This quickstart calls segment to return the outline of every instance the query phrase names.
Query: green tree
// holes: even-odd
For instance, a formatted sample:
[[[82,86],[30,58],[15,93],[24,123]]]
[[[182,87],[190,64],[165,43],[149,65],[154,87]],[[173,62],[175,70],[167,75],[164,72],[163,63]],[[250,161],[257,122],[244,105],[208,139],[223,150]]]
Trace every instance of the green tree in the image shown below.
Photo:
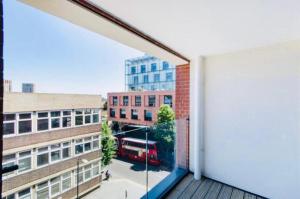
[[[158,141],[159,145],[159,150],[162,158],[167,162],[172,162],[174,159],[174,153],[175,133],[175,124],[174,122],[175,118],[175,114],[172,108],[168,105],[162,105],[159,110],[157,114],[158,119],[156,124],[153,128],[154,130],[154,134],[153,136],[156,141]]]
[[[116,149],[117,151],[115,140],[111,130],[108,125],[106,120],[106,122],[103,122],[102,127],[101,143],[102,149],[102,154],[101,165],[103,168],[109,165],[114,157],[116,156]]]

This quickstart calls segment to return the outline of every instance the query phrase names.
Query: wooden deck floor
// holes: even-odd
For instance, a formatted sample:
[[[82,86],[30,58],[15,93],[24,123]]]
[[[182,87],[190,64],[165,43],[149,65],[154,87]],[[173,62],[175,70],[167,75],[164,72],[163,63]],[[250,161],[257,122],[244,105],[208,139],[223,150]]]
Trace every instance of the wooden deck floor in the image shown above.
[[[235,188],[218,182],[214,181],[210,179],[204,178],[198,181],[194,180],[192,174],[189,174],[165,197],[168,199],[262,199],[262,197],[257,196]]]

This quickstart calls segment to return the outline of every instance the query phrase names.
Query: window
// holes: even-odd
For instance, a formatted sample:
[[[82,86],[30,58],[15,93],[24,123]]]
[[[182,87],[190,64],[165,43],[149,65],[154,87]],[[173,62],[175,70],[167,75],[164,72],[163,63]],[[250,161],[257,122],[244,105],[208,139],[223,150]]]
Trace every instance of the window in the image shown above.
[[[4,137],[6,135],[10,135],[15,134],[15,130],[16,118],[16,114],[3,114],[3,133]]]
[[[143,77],[144,83],[148,83],[149,82],[149,78],[148,75],[144,75]]]
[[[71,149],[70,142],[65,142],[64,144],[63,142],[62,151],[62,157],[63,159],[67,158],[71,156]]]
[[[32,131],[32,126],[31,113],[21,113],[23,114],[19,114],[18,130],[19,134],[27,133]]]
[[[150,111],[144,110],[144,120],[147,121],[152,121],[152,112]]]
[[[113,98],[113,106],[117,106],[118,104],[118,97],[116,96],[111,97]]]
[[[50,111],[51,121],[51,127],[52,129],[59,128],[60,128],[60,123],[61,119],[60,121],[61,112],[59,111],[52,111],[51,113]]]
[[[63,127],[71,127],[71,111],[63,111],[62,124]]]
[[[173,73],[172,72],[168,72],[167,74],[166,72],[166,81],[172,81],[173,79]]]
[[[95,137],[87,137],[83,139],[77,139],[75,142],[75,153],[76,155],[87,152],[91,151],[93,146],[93,150],[98,149],[99,149],[99,137],[97,136],[93,136]],[[98,143],[95,142],[97,141]]]
[[[159,82],[160,80],[160,74],[154,74],[154,82]]]
[[[15,165],[16,165],[16,154],[10,154],[8,155],[4,155],[3,157],[2,166],[3,168],[8,167]],[[10,175],[14,173],[15,172],[11,172],[3,174],[3,177],[9,176]]]
[[[59,160],[69,158],[71,155],[71,146],[70,142],[63,142],[65,143],[61,143],[53,144],[49,146],[38,148],[37,157],[37,165],[38,167],[42,166],[59,161]]]
[[[89,180],[92,178],[99,176],[100,172],[99,171],[99,162],[95,162],[91,164],[89,164],[79,168],[79,174],[78,172],[79,180],[78,179],[79,183],[80,184]],[[75,178],[75,182],[77,185],[77,170],[74,171]]]
[[[61,159],[61,149],[60,151],[61,145],[59,144],[55,144],[50,146],[51,150],[51,162],[53,162],[57,161]]]
[[[141,106],[141,96],[135,96],[135,106]]]
[[[157,64],[156,63],[152,63],[151,66],[151,72],[155,72],[157,69]]]
[[[110,109],[110,117],[115,117],[115,109],[111,108]]]
[[[94,123],[99,123],[99,109],[92,109],[92,112],[93,116],[92,114],[93,122]]]
[[[85,109],[84,114],[85,115],[84,118],[84,123],[86,124],[90,124],[91,123],[92,111],[91,109]]]
[[[39,114],[38,112],[37,126],[37,130],[40,131],[48,130],[49,129],[49,125],[48,112],[40,112]]]
[[[171,108],[172,106],[172,95],[165,95],[164,98],[164,104],[169,105],[170,105]]]
[[[23,190],[19,192],[18,193],[18,199],[31,199],[31,188],[28,188]]]
[[[37,198],[42,199],[48,199],[49,197],[49,185],[48,181],[41,183],[37,185]]]
[[[76,126],[81,125],[83,125],[83,110],[76,110],[75,113],[75,124]]]
[[[58,195],[60,193],[61,181],[60,176],[58,177],[53,178],[50,180],[51,190],[51,195],[52,197]]]
[[[151,85],[151,90],[157,90],[157,86],[155,85]]]
[[[156,97],[155,95],[151,95],[149,96],[148,97],[148,106],[153,107],[155,107]]]
[[[120,118],[125,119],[126,117],[126,109],[122,108],[121,110],[120,108]]]
[[[169,67],[169,66],[168,62],[164,61],[163,61],[162,65],[163,63],[163,70],[167,70]]]
[[[31,150],[27,151],[21,152],[19,152],[18,165],[19,165],[18,172],[20,173],[31,169]]]
[[[138,111],[136,109],[132,109],[131,112],[131,119],[136,120],[138,120]]]
[[[68,172],[62,175],[62,192],[63,192],[70,189],[71,187],[71,172]]]
[[[139,80],[138,82],[138,76],[134,76],[133,79],[133,84],[138,84]]]
[[[146,71],[146,65],[141,65],[141,73],[145,73]]]
[[[46,147],[40,148],[38,149],[37,162],[37,166],[41,166],[45,165],[49,163],[49,157],[48,146]]]
[[[128,96],[123,96],[123,106],[128,106],[129,102],[129,100]]]
[[[135,74],[136,72],[136,67],[131,67],[131,74]]]

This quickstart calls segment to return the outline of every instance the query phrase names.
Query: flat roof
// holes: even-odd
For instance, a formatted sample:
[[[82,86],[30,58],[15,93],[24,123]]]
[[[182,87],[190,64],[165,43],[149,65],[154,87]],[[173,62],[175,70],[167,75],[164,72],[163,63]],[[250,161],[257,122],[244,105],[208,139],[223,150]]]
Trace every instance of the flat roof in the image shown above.
[[[52,110],[72,109],[89,108],[102,108],[103,104],[101,95],[77,94],[69,94],[47,93],[33,93],[11,92],[4,92],[4,112],[24,112]]]

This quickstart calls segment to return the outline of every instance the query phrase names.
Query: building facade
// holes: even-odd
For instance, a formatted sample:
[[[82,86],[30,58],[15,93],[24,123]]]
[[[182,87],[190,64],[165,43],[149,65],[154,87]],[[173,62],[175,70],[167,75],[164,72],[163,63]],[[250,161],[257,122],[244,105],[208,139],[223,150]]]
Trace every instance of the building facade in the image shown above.
[[[115,121],[128,124],[147,125],[153,125],[157,120],[157,112],[162,104],[166,104],[171,106],[175,111],[175,91],[138,91],[134,92],[124,92],[108,93],[108,121]]]
[[[34,93],[35,91],[35,84],[31,83],[22,83],[22,92],[25,93]]]
[[[12,92],[12,81],[10,80],[4,80],[4,92]]]
[[[79,161],[79,193],[81,195],[99,186],[101,180],[100,173],[100,161],[101,153],[100,148],[101,112],[102,104],[101,97],[96,95],[51,94],[33,93],[26,93],[4,92],[4,99],[3,132],[3,167],[15,165],[19,166],[18,170],[2,175],[3,190],[2,197],[6,199],[17,198],[17,199],[30,198],[44,199],[45,198],[76,198],[77,185],[77,164]]]
[[[175,90],[175,83],[176,77],[175,70],[175,66],[165,61],[163,61],[153,56],[145,55],[146,56],[138,57],[133,59],[129,59],[125,61],[125,71],[126,91],[141,91],[146,90],[144,91],[155,90]]]

